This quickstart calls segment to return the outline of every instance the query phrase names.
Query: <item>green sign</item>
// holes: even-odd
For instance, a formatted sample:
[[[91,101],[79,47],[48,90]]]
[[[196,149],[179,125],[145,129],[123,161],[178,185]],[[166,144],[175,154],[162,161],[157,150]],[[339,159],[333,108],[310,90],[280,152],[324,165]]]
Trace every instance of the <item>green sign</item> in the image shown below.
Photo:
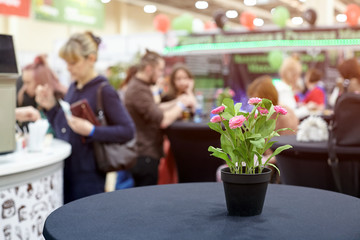
[[[104,22],[104,7],[103,3],[99,0],[32,0],[33,8],[36,19],[73,24],[81,25],[83,26],[99,28],[103,28]]]

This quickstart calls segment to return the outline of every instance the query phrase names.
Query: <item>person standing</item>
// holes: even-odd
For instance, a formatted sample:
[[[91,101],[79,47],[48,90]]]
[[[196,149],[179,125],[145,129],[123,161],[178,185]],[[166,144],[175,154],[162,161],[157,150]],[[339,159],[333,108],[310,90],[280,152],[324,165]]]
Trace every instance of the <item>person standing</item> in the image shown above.
[[[33,63],[26,65],[22,70],[22,75],[17,79],[16,86],[17,95],[16,106],[24,111],[24,109],[30,110],[32,108],[21,108],[24,107],[31,106],[34,108],[39,108],[35,100],[35,91],[38,86],[47,84],[52,90],[57,98],[63,98],[67,91],[67,87],[60,83],[57,77],[51,69],[48,64],[46,59],[46,55],[40,55],[34,58]],[[29,122],[26,121],[24,122],[18,118],[18,123],[21,128],[27,128]],[[45,117],[40,107],[39,110],[41,117]],[[54,133],[50,127],[47,133]]]
[[[136,133],[137,138],[138,154],[137,164],[131,171],[135,181],[135,186],[156,185],[158,178],[158,166],[160,158],[163,156],[163,130],[180,117],[183,111],[188,107],[193,107],[194,103],[191,97],[185,95],[181,95],[173,100],[165,103],[156,104],[150,87],[155,84],[159,78],[163,77],[165,62],[160,55],[147,49],[141,60],[135,77],[129,82],[127,90],[125,93],[125,104],[131,116],[135,123],[137,132]]]
[[[282,64],[279,70],[279,74],[281,79],[281,81],[275,83],[276,90],[278,91],[279,99],[279,104],[285,105],[293,110],[295,110],[297,106],[294,92],[297,87],[297,82],[301,76],[302,71],[302,67],[297,55],[293,55],[285,59]]]
[[[94,194],[104,192],[105,178],[106,174],[99,171],[96,164],[93,146],[93,141],[101,141],[125,143],[133,138],[135,132],[134,125],[129,115],[115,90],[108,84],[108,80],[96,72],[94,66],[97,59],[98,46],[101,40],[90,32],[73,34],[66,43],[60,50],[59,55],[66,61],[68,70],[74,82],[70,86],[64,100],[71,104],[83,99],[87,100],[92,110],[96,113],[97,93],[98,88],[104,83],[106,83],[102,90],[103,111],[109,126],[96,126],[87,120],[73,116],[71,117],[66,117],[50,88],[46,85],[40,86],[36,89],[36,100],[39,105],[45,109],[48,119],[55,131],[57,137],[70,143],[72,147],[72,154],[65,160],[64,173],[64,203]]]

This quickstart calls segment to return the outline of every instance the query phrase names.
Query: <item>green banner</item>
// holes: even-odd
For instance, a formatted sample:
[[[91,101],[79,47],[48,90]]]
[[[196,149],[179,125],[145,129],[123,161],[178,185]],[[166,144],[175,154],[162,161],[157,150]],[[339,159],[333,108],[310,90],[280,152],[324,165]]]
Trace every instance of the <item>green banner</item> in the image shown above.
[[[45,20],[49,21],[66,23],[98,28],[103,28],[104,24],[104,11],[105,13],[104,4],[99,0],[32,0],[35,18],[41,20]]]

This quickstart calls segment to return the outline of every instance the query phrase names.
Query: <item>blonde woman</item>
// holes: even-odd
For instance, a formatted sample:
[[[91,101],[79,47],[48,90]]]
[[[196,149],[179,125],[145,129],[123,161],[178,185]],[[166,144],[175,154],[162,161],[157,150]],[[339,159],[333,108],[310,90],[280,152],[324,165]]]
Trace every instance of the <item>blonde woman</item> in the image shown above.
[[[60,50],[59,56],[66,61],[68,70],[73,80],[64,99],[71,104],[79,100],[84,99],[88,101],[91,108],[96,114],[97,91],[101,84],[106,83],[102,90],[102,98],[105,116],[109,126],[95,126],[87,120],[75,117],[66,118],[56,99],[48,86],[39,86],[36,91],[36,102],[45,109],[48,119],[55,131],[57,137],[69,142],[72,146],[72,155],[65,161],[64,176],[64,203],[94,194],[100,193],[104,191],[105,177],[105,173],[98,171],[95,160],[92,142],[95,141],[118,142],[123,143],[131,140],[134,136],[134,125],[129,115],[115,90],[107,83],[108,81],[105,77],[100,75],[95,71],[94,66],[97,59],[98,46],[101,40],[90,32],[73,34],[66,43]]]
[[[280,68],[279,73],[281,80],[275,84],[276,89],[279,95],[279,104],[286,105],[295,111],[296,106],[296,102],[295,98],[294,91],[297,87],[297,82],[301,75],[302,67],[297,55],[293,55],[293,56],[286,58],[283,62]]]

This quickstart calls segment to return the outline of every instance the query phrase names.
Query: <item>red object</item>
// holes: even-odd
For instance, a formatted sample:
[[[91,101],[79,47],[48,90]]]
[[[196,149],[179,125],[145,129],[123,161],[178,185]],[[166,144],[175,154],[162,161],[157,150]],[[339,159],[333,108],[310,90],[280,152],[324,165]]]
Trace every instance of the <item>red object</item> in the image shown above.
[[[255,27],[253,22],[256,17],[255,15],[249,12],[245,12],[247,11],[243,12],[242,13],[240,17],[240,21],[241,25],[242,25],[249,29],[249,30],[253,30],[254,28]]]
[[[29,17],[30,4],[30,0],[14,0],[10,1],[1,1],[0,6],[0,14],[11,15],[15,15],[25,17]]]
[[[318,87],[315,87],[314,89],[307,93],[303,101],[303,103],[315,102],[316,103],[320,105],[325,104],[325,95],[323,91]]]
[[[351,26],[356,26],[358,23],[358,19],[360,15],[360,7],[358,5],[354,4],[351,4],[347,5],[347,8],[345,13],[347,17],[347,23]]]
[[[170,145],[170,142],[166,136],[164,138],[163,150],[164,148],[165,157],[161,158],[160,161],[158,168],[158,184],[169,184],[178,183],[178,177],[176,164],[175,159],[172,153]]]
[[[205,30],[216,29],[217,27],[215,22],[211,21],[208,21],[204,23],[204,28]]]
[[[159,14],[156,16],[155,17],[153,21],[153,24],[156,30],[161,32],[165,33],[169,30],[170,26],[170,22],[169,17],[163,14]]]
[[[74,116],[85,119],[92,123],[93,124],[98,126],[101,125],[99,121],[96,117],[87,100],[88,99],[82,99],[72,104],[71,105],[71,111]]]

